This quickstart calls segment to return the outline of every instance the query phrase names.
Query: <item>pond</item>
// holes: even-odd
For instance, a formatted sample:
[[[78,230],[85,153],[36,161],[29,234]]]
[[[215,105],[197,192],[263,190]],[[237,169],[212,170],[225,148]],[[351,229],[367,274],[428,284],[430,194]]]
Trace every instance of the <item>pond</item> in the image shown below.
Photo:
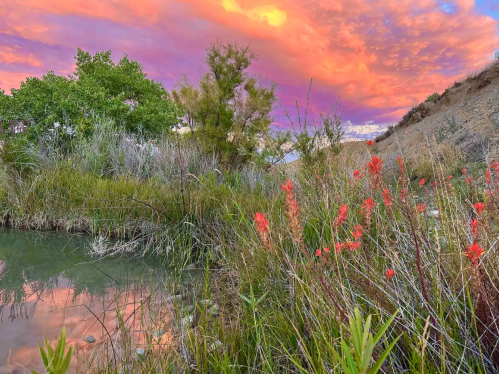
[[[199,271],[183,272],[179,279],[156,258],[125,256],[97,259],[87,254],[92,239],[83,236],[21,231],[0,230],[0,373],[29,373],[30,368],[42,372],[43,368],[36,343],[42,342],[45,335],[55,345],[57,335],[66,327],[69,344],[74,344],[78,360],[74,360],[72,371],[85,372],[85,368],[74,365],[90,365],[89,361],[96,353],[109,355],[109,341],[114,342],[112,355],[116,356],[117,332],[126,329],[131,352],[137,349],[151,333],[156,337],[158,345],[166,348],[173,340],[172,316],[173,302],[168,290],[173,290],[173,284],[181,284],[185,289],[191,287],[199,277]],[[170,300],[169,309],[162,307]]]

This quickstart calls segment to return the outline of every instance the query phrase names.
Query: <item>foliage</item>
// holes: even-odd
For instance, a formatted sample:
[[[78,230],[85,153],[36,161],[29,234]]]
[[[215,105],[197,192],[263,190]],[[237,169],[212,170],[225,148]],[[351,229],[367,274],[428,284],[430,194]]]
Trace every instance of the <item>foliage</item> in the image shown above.
[[[333,348],[334,357],[340,364],[345,374],[376,374],[380,369],[383,363],[388,356],[398,340],[400,336],[393,340],[372,366],[371,363],[373,360],[373,353],[376,345],[384,335],[386,331],[395,318],[397,312],[388,320],[384,324],[374,337],[370,331],[371,321],[372,316],[368,316],[364,324],[359,309],[355,308],[354,313],[354,317],[350,319],[350,336],[348,340],[342,338],[341,342],[342,354],[339,353]],[[350,351],[353,345],[353,356]]]
[[[21,84],[19,89],[12,89],[8,105],[1,104],[4,99],[0,96],[0,115],[4,121],[22,122],[26,127],[29,140],[36,141],[56,122],[72,127],[79,136],[88,136],[92,132],[95,121],[105,116],[114,122],[117,127],[136,133],[141,130],[150,135],[157,135],[177,124],[181,113],[171,100],[161,83],[148,79],[143,71],[143,67],[137,61],[129,60],[126,55],[116,64],[111,60],[111,51],[99,52],[93,56],[79,48],[76,57],[76,69],[73,76],[60,76],[51,71],[41,77],[29,77]],[[2,129],[6,131],[9,127],[4,124]]]
[[[302,117],[299,110],[298,102],[296,101],[298,127],[288,113],[286,114],[292,126],[292,138],[294,150],[298,155],[306,170],[312,169],[323,169],[327,160],[328,150],[336,154],[341,151],[341,141],[344,135],[344,131],[341,122],[341,117],[337,103],[325,114],[319,112],[320,118],[318,123],[314,121],[310,122],[307,117],[310,94],[312,83],[311,79],[306,102],[305,115]]]
[[[436,92],[428,96],[425,100],[425,102],[431,102],[435,103],[440,97],[440,95]]]
[[[217,42],[207,49],[206,64],[209,70],[200,80],[198,87],[191,85],[185,78],[178,83],[178,88],[172,92],[175,101],[184,111],[187,123],[203,141],[201,143],[206,150],[221,154],[224,161],[236,165],[252,158],[256,153],[258,146],[258,136],[267,134],[269,125],[272,121],[271,112],[276,99],[275,93],[276,85],[272,82],[269,87],[264,87],[259,77],[252,77],[248,75],[247,71],[255,57],[248,46],[243,47],[236,44],[222,44]]]
[[[64,326],[62,331],[61,336],[58,340],[55,351],[51,346],[49,341],[44,337],[45,345],[45,350],[39,343],[38,345],[41,357],[48,374],[64,374],[68,373],[74,348],[74,346],[71,346],[65,356],[66,340],[66,331]],[[35,370],[30,371],[34,374],[38,374]]]

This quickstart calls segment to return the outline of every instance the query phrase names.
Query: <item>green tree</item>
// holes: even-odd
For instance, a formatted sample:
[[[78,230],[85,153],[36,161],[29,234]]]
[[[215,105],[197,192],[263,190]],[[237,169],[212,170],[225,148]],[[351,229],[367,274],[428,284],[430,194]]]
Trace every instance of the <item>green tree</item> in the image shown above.
[[[81,135],[87,135],[92,132],[94,120],[106,117],[110,119],[118,126],[132,132],[142,131],[145,135],[153,136],[176,125],[182,113],[171,99],[161,83],[148,79],[143,71],[143,67],[136,61],[130,61],[126,55],[116,64],[111,60],[111,51],[99,52],[93,56],[78,48],[76,58],[76,70],[73,76],[59,76],[50,71],[42,77],[30,77],[20,84],[20,88],[11,90],[12,97],[2,106],[4,94],[0,95],[0,116],[7,120],[22,121],[28,125],[28,137],[34,140],[55,122],[60,122],[72,127]]]
[[[257,151],[259,138],[268,133],[269,126],[273,119],[270,114],[276,101],[275,91],[276,85],[272,82],[269,87],[264,87],[259,77],[252,77],[248,75],[247,71],[255,57],[248,46],[243,47],[236,44],[222,44],[217,42],[208,48],[205,62],[209,71],[201,78],[198,87],[191,85],[185,78],[177,84],[177,89],[172,92],[175,102],[179,104],[183,110],[188,124],[198,134],[207,150],[212,150],[222,155],[225,161],[237,163],[250,159]]]

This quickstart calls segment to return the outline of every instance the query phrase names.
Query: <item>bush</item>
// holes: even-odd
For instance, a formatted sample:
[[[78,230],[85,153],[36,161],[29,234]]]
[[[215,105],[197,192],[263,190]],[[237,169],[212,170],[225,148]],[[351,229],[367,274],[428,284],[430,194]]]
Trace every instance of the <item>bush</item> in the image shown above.
[[[92,56],[79,48],[76,57],[76,70],[72,76],[59,76],[50,71],[41,78],[29,76],[19,89],[12,89],[11,99],[6,99],[4,93],[0,93],[0,116],[2,120],[4,132],[9,131],[9,125],[21,123],[27,127],[27,134],[29,139],[36,142],[47,129],[57,122],[73,128],[80,137],[87,137],[92,133],[94,123],[105,115],[119,128],[135,133],[142,132],[151,136],[157,135],[178,123],[181,112],[169,97],[161,83],[147,79],[142,67],[137,61],[130,61],[126,55],[117,65],[111,59],[111,51],[99,52]]]
[[[431,102],[435,103],[440,97],[440,95],[436,92],[430,95],[426,98],[425,102]]]

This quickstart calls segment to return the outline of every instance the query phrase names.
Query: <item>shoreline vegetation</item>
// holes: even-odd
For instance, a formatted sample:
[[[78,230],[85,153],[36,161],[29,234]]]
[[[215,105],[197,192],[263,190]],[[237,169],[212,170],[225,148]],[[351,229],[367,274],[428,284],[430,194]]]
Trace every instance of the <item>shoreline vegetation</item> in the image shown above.
[[[431,160],[431,175],[423,179],[414,172],[418,167],[399,157],[395,167],[389,167],[378,156],[375,142],[357,143],[359,152],[350,154],[342,142],[341,118],[335,106],[314,124],[301,115],[288,133],[270,134],[271,113],[276,104],[275,85],[266,85],[246,72],[254,57],[246,46],[213,44],[207,51],[208,72],[196,87],[184,78],[170,97],[159,84],[148,80],[137,62],[125,59],[114,65],[108,52],[92,56],[78,49],[76,77],[64,78],[53,75],[29,79],[10,95],[0,95],[3,146],[0,151],[0,224],[16,228],[85,231],[95,237],[94,253],[99,256],[141,251],[165,257],[180,270],[193,266],[205,269],[202,296],[191,308],[181,307],[182,289],[172,289],[175,326],[171,345],[164,348],[151,339],[139,349],[128,343],[125,324],[118,325],[122,340],[109,339],[109,345],[86,372],[111,373],[249,373],[496,373],[499,367],[498,328],[499,305],[497,241],[499,217],[499,163],[495,161],[467,163],[451,174],[438,156]],[[282,163],[290,140],[301,161],[290,166]],[[181,134],[172,127],[186,125],[192,130]],[[328,147],[315,146],[326,138]],[[43,103],[38,112],[32,103]]]

